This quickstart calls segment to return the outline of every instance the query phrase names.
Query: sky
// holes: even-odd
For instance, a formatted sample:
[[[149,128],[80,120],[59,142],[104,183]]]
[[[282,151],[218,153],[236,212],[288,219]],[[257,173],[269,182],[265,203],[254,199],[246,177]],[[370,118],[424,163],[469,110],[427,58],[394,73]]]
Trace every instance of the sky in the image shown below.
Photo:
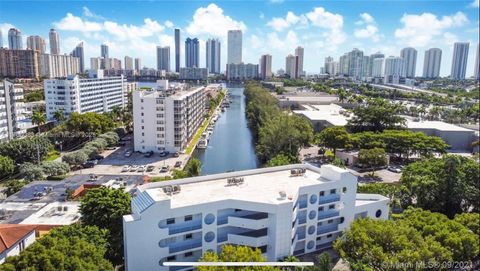
[[[70,53],[79,42],[84,41],[86,67],[89,67],[90,57],[100,56],[100,45],[104,43],[109,45],[110,56],[123,60],[125,55],[142,58],[142,66],[156,68],[156,46],[171,46],[171,67],[174,68],[174,28],[181,28],[182,66],[184,66],[184,40],[188,37],[197,37],[200,41],[200,66],[205,67],[205,41],[209,38],[219,38],[221,42],[221,66],[225,69],[227,47],[227,30],[240,28],[243,32],[243,62],[248,63],[258,63],[261,54],[272,54],[272,70],[285,69],[285,56],[293,54],[296,46],[305,47],[304,70],[308,73],[318,73],[323,65],[325,57],[332,56],[336,60],[344,53],[356,48],[369,55],[378,51],[397,57],[403,47],[413,47],[418,50],[416,74],[421,77],[425,50],[434,47],[443,49],[441,75],[446,76],[450,74],[453,46],[456,41],[470,42],[467,72],[467,78],[473,74],[477,45],[479,41],[479,0],[442,0],[400,0],[392,1],[332,0],[328,1],[284,0],[257,1],[253,0],[210,1],[106,1],[8,1],[0,0],[0,25],[4,46],[6,46],[8,28],[15,27],[20,29],[25,43],[28,35],[40,35],[46,39],[48,52],[48,30],[53,27],[59,32],[61,53]]]

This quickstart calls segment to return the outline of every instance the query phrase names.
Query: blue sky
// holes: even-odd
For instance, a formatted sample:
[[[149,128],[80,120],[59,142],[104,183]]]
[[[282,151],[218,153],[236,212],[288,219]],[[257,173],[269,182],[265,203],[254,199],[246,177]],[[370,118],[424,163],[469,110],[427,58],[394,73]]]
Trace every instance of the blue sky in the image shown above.
[[[356,47],[368,54],[380,51],[388,55],[399,55],[401,48],[412,46],[418,50],[416,75],[421,75],[425,48],[437,47],[443,49],[441,75],[449,75],[454,41],[470,41],[467,76],[472,75],[478,39],[479,10],[478,0],[458,1],[406,1],[357,1],[353,0],[339,1],[283,1],[279,0],[265,1],[220,1],[214,2],[196,1],[0,1],[0,25],[5,45],[8,28],[15,26],[21,30],[25,40],[28,35],[41,35],[47,39],[49,29],[53,27],[60,33],[62,53],[69,53],[79,41],[84,41],[87,67],[89,66],[89,58],[100,55],[100,43],[110,44],[110,56],[123,60],[124,56],[141,57],[143,66],[156,67],[155,52],[156,45],[171,46],[171,64],[173,68],[173,28],[181,28],[183,41],[186,37],[197,37],[201,40],[200,65],[205,66],[205,41],[212,36],[222,40],[222,67],[226,59],[226,34],[229,29],[240,29],[244,30],[243,43],[243,61],[257,63],[261,54],[270,53],[273,57],[273,70],[284,68],[286,55],[294,52],[294,48],[299,45],[305,48],[305,71],[313,73],[319,72],[326,56],[332,56],[337,60],[340,55]]]

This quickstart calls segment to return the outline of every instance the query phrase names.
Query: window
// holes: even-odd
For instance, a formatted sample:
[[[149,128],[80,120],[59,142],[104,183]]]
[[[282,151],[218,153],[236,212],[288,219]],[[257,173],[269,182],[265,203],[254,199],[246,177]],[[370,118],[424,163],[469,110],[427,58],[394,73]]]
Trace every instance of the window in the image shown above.
[[[327,223],[329,224],[333,223],[333,220],[328,220]]]
[[[184,240],[192,239],[192,234],[190,233],[188,234],[186,234],[184,238]]]
[[[144,130],[144,126],[141,126],[141,129]]]
[[[324,207],[320,207],[318,208],[319,212],[324,211]]]
[[[144,116],[144,113],[142,111],[141,116]]]
[[[141,100],[142,104],[144,101],[142,98]]]
[[[175,219],[173,218],[168,218],[170,219],[167,219],[166,223],[168,224],[166,225],[173,224],[175,223]]]
[[[321,237],[317,237],[316,239],[317,241],[321,240]]]
[[[330,194],[336,194],[336,189],[331,189],[330,192]]]
[[[324,196],[325,194],[325,192],[323,191],[320,192],[320,197]]]
[[[330,238],[332,237],[332,234],[329,234],[325,237]]]
[[[22,252],[25,248],[25,240],[22,240],[19,244],[19,251]]]
[[[175,261],[176,260],[176,256],[170,256],[166,258],[166,261]]]
[[[329,210],[334,209],[335,209],[335,204],[331,204],[330,206],[329,204]]]
[[[193,252],[188,252],[184,253],[184,256],[185,258],[193,256]]]
[[[142,136],[144,136],[145,135],[142,131]]]
[[[191,221],[192,219],[192,215],[188,215],[184,217],[186,218],[183,220],[187,221]]]
[[[344,217],[341,217],[340,219],[340,223],[341,225],[344,221],[345,220]]]
[[[347,189],[346,187],[343,187],[342,192],[345,193],[346,193]]]
[[[239,212],[243,210],[241,209],[235,209],[235,212]]]
[[[375,214],[375,217],[378,218],[382,215],[382,211],[379,209],[378,209]]]

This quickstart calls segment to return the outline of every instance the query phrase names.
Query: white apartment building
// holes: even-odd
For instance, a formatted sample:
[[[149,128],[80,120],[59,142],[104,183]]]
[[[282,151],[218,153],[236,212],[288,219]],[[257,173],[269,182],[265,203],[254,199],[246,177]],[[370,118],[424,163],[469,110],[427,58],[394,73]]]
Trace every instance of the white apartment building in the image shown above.
[[[69,55],[61,55],[43,54],[39,57],[41,58],[40,64],[41,64],[40,68],[40,72],[42,77],[50,78],[54,78],[65,77],[78,74],[81,71],[80,66],[80,58]]]
[[[346,170],[330,165],[326,165],[319,168],[305,164],[282,166],[249,170],[154,183],[139,186],[135,196],[132,200],[132,214],[123,217],[126,270],[190,270],[192,267],[163,267],[165,261],[196,261],[208,250],[219,252],[222,245],[230,244],[247,246],[260,249],[268,261],[275,261],[289,255],[300,255],[329,248],[334,240],[346,230],[355,218],[366,217],[381,219],[388,219],[388,198],[374,194],[357,194],[357,178]]]
[[[0,142],[10,140],[16,137],[25,136],[27,127],[24,103],[19,101],[23,99],[23,90],[19,84],[15,84],[7,80],[0,81]]]
[[[202,123],[205,115],[206,96],[204,87],[187,88],[182,85],[182,87],[174,88],[170,85],[166,90],[138,90],[133,93],[134,146],[135,151],[146,152],[152,151],[157,152],[165,151],[174,152],[184,150]],[[165,80],[159,80],[159,85],[164,85]]]
[[[237,80],[254,79],[259,77],[259,66],[258,64],[254,64],[248,63],[249,64],[240,63],[238,64],[227,64],[227,70],[226,74],[227,80]]]
[[[44,87],[47,118],[52,120],[54,111],[63,109],[66,117],[67,117],[73,112],[83,113],[90,112],[102,113],[111,111],[112,107],[119,106],[123,108],[127,102],[125,93],[127,88],[126,85],[126,80],[123,76],[111,77],[103,77],[103,70],[94,71],[90,69],[88,78],[82,78],[78,76],[72,76],[62,80],[56,79],[44,80]]]

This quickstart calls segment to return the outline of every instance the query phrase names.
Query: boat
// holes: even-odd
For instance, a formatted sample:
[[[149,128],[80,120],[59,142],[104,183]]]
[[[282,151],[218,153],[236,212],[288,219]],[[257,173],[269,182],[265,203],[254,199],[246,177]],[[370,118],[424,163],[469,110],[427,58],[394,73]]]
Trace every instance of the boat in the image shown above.
[[[207,148],[207,140],[202,138],[203,139],[198,140],[200,141],[198,142],[196,147],[199,149],[203,149]]]

